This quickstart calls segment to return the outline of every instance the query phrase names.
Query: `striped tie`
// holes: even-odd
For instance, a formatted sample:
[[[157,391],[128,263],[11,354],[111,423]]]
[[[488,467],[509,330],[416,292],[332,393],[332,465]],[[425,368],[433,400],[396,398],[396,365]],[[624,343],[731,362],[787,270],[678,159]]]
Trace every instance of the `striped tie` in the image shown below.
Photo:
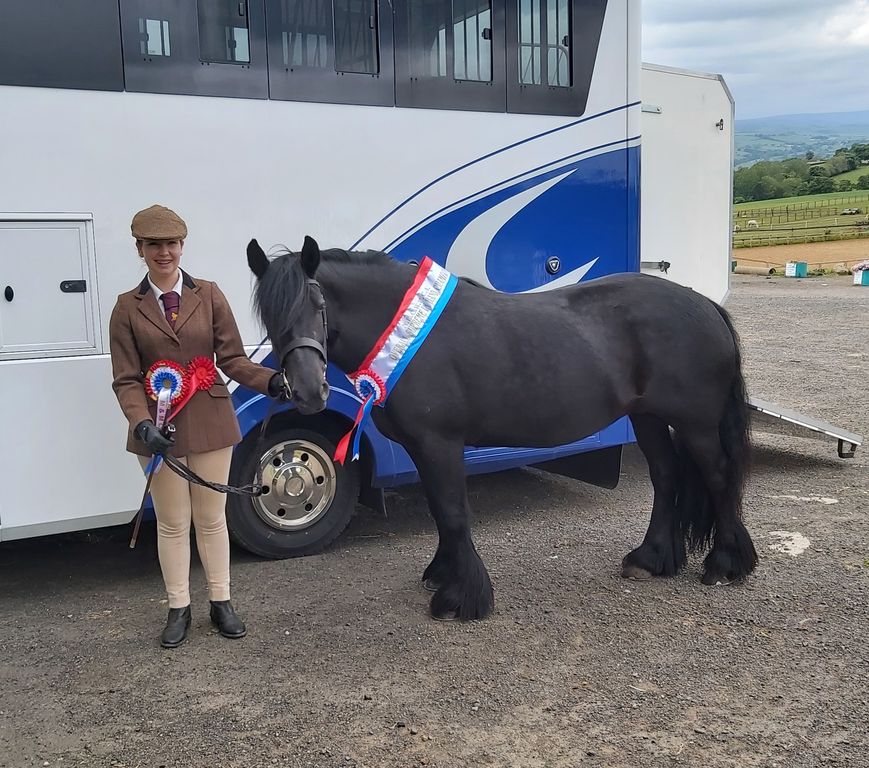
[[[165,316],[170,326],[173,330],[178,316],[178,311],[180,303],[180,297],[178,293],[174,291],[162,293],[161,298],[163,304]]]

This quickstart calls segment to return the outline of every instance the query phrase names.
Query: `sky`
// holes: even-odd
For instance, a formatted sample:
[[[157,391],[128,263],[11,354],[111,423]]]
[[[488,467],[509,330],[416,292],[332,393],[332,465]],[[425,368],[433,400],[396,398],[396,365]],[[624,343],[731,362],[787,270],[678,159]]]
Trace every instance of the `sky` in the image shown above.
[[[651,0],[641,0],[643,17],[643,62],[722,74],[735,99],[737,119],[787,114],[869,110],[869,0]]]

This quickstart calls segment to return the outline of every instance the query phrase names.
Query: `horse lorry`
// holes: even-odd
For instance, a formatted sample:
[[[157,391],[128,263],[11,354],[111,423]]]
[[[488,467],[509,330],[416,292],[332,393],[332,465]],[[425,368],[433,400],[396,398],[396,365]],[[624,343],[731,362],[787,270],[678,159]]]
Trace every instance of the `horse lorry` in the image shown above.
[[[137,511],[145,482],[137,462],[123,451],[126,425],[111,391],[108,321],[116,297],[144,277],[127,227],[133,212],[159,201],[179,211],[191,226],[183,268],[219,283],[234,309],[247,351],[255,361],[276,367],[271,351],[250,310],[251,278],[243,254],[250,237],[298,250],[306,233],[326,247],[385,250],[408,262],[428,255],[456,273],[506,292],[540,291],[619,271],[648,271],[724,302],[729,284],[734,105],[722,78],[640,64],[640,6],[628,0],[566,0],[556,3],[483,0],[413,4],[376,0],[350,5],[316,0],[288,16],[274,0],[213,4],[102,0],[71,4],[30,0],[7,12],[0,34],[0,101],[4,108],[0,206],[0,541],[130,523]],[[228,382],[244,439],[235,451],[230,482],[241,486],[267,475],[271,492],[254,499],[230,497],[227,522],[235,540],[264,557],[287,557],[320,551],[344,531],[359,503],[383,510],[385,489],[416,481],[416,469],[402,448],[367,426],[360,461],[341,466],[332,461],[334,445],[358,411],[359,399],[341,371],[332,368],[329,408],[316,419],[281,403],[260,440],[269,400]],[[465,461],[469,474],[532,465],[607,486],[617,483],[622,447],[634,439],[627,419],[575,443],[550,449],[468,447]],[[843,456],[860,444],[859,436],[753,401],[754,413],[837,440]]]

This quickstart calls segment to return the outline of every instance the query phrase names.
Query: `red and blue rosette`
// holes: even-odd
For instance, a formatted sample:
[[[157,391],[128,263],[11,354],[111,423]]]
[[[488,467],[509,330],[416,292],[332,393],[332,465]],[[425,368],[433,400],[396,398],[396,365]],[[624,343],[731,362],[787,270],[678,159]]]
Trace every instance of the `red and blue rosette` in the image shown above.
[[[185,397],[189,388],[189,378],[186,370],[179,364],[170,360],[158,360],[151,366],[145,376],[145,388],[147,393],[157,404],[155,424],[158,428],[162,428],[168,421],[169,408],[173,403],[177,403]],[[158,455],[151,459],[145,472],[157,471],[163,461]]]
[[[333,458],[338,463],[343,465],[346,458],[351,437],[353,438],[352,453],[352,460],[358,459],[360,451],[360,441],[363,423],[370,413],[374,405],[380,405],[385,401],[387,394],[386,386],[382,379],[369,368],[352,375],[351,379],[362,402],[351,429],[345,434],[339,442]]]
[[[145,386],[147,394],[155,401],[159,401],[159,394],[168,390],[170,404],[184,396],[187,386],[187,373],[181,365],[169,360],[159,360],[150,367],[145,377]]]

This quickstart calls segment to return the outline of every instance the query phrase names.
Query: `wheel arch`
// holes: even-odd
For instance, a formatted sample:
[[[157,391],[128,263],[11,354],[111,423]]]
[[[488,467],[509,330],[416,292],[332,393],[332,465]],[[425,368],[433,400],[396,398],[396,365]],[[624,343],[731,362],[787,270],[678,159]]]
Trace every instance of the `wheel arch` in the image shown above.
[[[290,403],[276,405],[268,424],[267,435],[288,428],[299,428],[312,430],[336,441],[351,428],[359,406],[359,400],[347,392],[333,386],[327,409],[316,415],[303,415]],[[393,448],[389,440],[383,436],[369,423],[363,430],[360,441],[360,456],[361,482],[359,500],[364,504],[378,511],[383,511],[381,481],[395,475]],[[263,423],[273,402],[263,395],[257,395],[236,406],[236,412],[243,438],[240,445],[246,448],[260,438]]]

